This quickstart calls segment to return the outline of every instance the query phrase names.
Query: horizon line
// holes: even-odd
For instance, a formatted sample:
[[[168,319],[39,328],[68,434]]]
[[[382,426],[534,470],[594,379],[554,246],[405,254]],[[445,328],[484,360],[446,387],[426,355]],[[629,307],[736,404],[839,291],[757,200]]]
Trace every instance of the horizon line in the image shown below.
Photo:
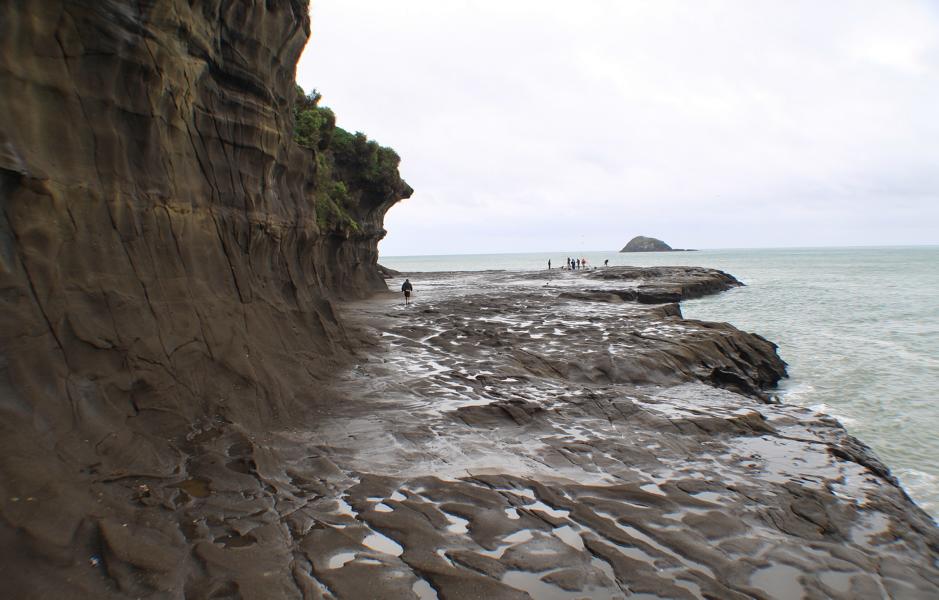
[[[670,251],[636,252],[623,252],[619,250],[608,250],[600,249],[571,251],[567,250],[543,250],[499,252],[470,252],[419,254],[383,254],[379,249],[379,258],[405,258],[455,256],[482,256],[517,255],[569,253],[581,255],[585,253],[611,253],[632,255],[653,254],[667,254],[677,251],[694,251],[698,252],[736,250],[808,250],[831,249],[895,249],[908,248],[939,247],[939,242],[932,243],[920,243],[895,245],[841,245],[819,246],[778,246],[681,248]]]

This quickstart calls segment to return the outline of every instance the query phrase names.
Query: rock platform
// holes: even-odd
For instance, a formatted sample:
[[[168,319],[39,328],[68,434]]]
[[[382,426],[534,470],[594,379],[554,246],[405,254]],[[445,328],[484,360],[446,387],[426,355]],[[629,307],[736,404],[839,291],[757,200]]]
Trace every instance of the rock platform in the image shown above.
[[[310,558],[314,576],[339,597],[361,597],[376,585],[401,597],[452,598],[929,598],[938,590],[937,531],[930,518],[912,503],[873,454],[827,415],[772,402],[771,388],[786,371],[771,342],[728,325],[682,319],[677,307],[629,301],[632,291],[719,290],[740,284],[717,270],[677,268],[652,270],[618,269],[585,272],[408,274],[415,285],[414,303],[407,308],[388,297],[347,307],[346,316],[378,332],[378,339],[337,389],[350,400],[331,409],[320,431],[301,434],[297,443],[316,447],[334,471],[322,511],[310,518],[324,529]]]

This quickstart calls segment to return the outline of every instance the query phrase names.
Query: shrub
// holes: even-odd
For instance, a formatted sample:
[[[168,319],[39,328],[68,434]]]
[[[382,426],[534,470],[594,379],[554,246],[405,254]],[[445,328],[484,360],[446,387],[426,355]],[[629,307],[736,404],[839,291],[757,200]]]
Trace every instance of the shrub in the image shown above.
[[[360,132],[353,134],[337,126],[333,133],[330,148],[339,164],[354,167],[365,181],[373,184],[377,184],[397,177],[397,169],[401,159],[391,148],[383,147]]]
[[[314,89],[307,95],[301,87],[297,86],[297,99],[294,110],[294,137],[296,142],[304,147],[316,149],[325,149],[329,145],[335,125],[335,115],[329,108],[317,106],[322,96]]]
[[[317,215],[317,222],[320,228],[325,230],[336,228],[356,232],[361,231],[361,225],[348,213],[347,208],[351,203],[351,198],[345,184],[340,181],[336,181],[318,192],[316,203]]]
[[[362,227],[353,215],[357,213],[357,204],[362,194],[378,192],[393,185],[398,179],[397,170],[400,160],[393,150],[381,146],[361,132],[351,133],[337,126],[334,113],[328,108],[318,106],[322,96],[314,89],[309,94],[297,85],[294,112],[294,138],[299,145],[315,150],[316,171],[315,176],[315,206],[317,223],[323,230],[337,230],[345,232],[360,232]]]

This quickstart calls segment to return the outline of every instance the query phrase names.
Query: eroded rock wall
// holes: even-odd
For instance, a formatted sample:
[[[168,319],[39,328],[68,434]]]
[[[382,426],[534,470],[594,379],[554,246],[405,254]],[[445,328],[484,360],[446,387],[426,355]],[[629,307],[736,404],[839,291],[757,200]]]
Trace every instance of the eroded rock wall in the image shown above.
[[[188,553],[178,526],[133,529],[134,495],[147,493],[124,483],[142,477],[151,481],[186,482],[202,435],[222,429],[252,432],[285,423],[310,422],[324,397],[317,384],[344,357],[346,332],[334,313],[330,298],[357,295],[385,286],[375,266],[385,210],[411,190],[397,175],[376,185],[350,189],[357,231],[326,230],[316,222],[316,151],[301,148],[292,141],[295,65],[310,33],[307,0],[170,0],[131,2],[112,0],[14,0],[0,4],[0,375],[0,571],[17,598],[55,597],[70,588],[78,598],[131,592],[114,573],[102,578],[106,555],[125,555],[110,562],[167,575],[165,580],[139,589],[180,595],[185,581],[198,580],[183,559]],[[198,495],[200,483],[180,487]]]

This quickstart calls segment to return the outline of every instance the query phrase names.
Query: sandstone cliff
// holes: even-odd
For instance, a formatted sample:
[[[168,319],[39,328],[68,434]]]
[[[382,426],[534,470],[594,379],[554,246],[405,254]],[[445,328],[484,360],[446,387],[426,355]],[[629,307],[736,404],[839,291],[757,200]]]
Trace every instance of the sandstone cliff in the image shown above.
[[[0,377],[0,569],[8,597],[101,597],[155,593],[204,597],[216,592],[207,573],[238,569],[221,546],[192,551],[186,539],[202,528],[228,529],[218,508],[211,517],[145,511],[145,507],[177,506],[203,494],[209,475],[224,457],[208,453],[204,445],[223,433],[250,449],[252,435],[279,424],[310,422],[324,394],[317,389],[326,372],[344,359],[346,331],[336,317],[330,299],[385,288],[375,264],[385,211],[411,191],[393,169],[366,173],[371,145],[335,153],[328,147],[304,149],[292,141],[295,64],[309,36],[308,1],[169,0],[127,3],[116,0],[43,0],[0,4]],[[250,473],[238,487],[242,505],[226,507],[227,515],[262,512],[273,502],[269,483]],[[282,578],[268,588],[269,597],[281,597]],[[326,218],[338,200],[344,220]],[[245,474],[268,469],[252,461]],[[289,574],[289,559],[276,570]],[[274,539],[287,534],[272,525]]]

